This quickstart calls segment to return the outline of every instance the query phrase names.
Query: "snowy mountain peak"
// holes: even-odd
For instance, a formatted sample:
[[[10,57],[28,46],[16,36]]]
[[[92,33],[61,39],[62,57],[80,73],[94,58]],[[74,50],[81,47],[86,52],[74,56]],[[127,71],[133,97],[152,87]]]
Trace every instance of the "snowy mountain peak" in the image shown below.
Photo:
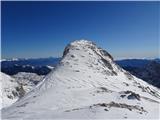
[[[70,44],[75,45],[88,45],[86,44],[91,45],[95,44],[91,41],[85,40],[86,39],[82,39],[80,40],[76,40],[70,43]]]
[[[108,77],[109,76],[116,76],[122,71],[123,71],[120,67],[115,64],[111,55],[107,52],[101,48],[97,47],[93,42],[85,40],[78,40],[71,43],[65,48],[62,59],[59,65],[56,67],[54,71],[52,71],[49,77],[47,75],[45,83],[42,83],[41,87],[45,89],[47,88],[45,87],[53,87],[56,81],[57,86],[68,88],[80,88],[97,87],[101,86],[97,83],[95,82],[98,82],[98,79],[92,79],[93,75],[93,74],[98,73],[96,74],[101,74],[103,75],[103,79]],[[62,75],[64,73],[63,77],[70,75],[73,77],[75,76],[76,77],[81,76],[81,73],[82,74],[87,77],[85,78],[73,81],[68,80],[64,78],[63,82],[59,81],[59,80],[61,76],[60,76],[55,73],[59,72],[60,70]],[[51,76],[57,77],[56,80],[52,79],[50,79]],[[132,77],[129,73],[125,72],[128,74],[127,78],[128,76]],[[92,81],[92,83],[90,82],[88,81]],[[95,76],[95,77],[96,78],[98,76]],[[85,80],[82,79],[86,78],[85,79]]]
[[[82,51],[87,52],[88,52],[89,55],[91,55],[90,51],[91,51],[98,55],[102,57],[107,57],[112,60],[113,60],[113,57],[107,52],[101,48],[98,48],[94,42],[85,40],[77,40],[73,42],[68,45],[67,46],[64,51],[63,56],[64,56],[71,51],[75,51],[80,50],[82,53]],[[77,54],[79,53],[77,52],[76,52]]]
[[[25,119],[54,119],[58,118],[65,119],[81,119],[79,118],[88,119],[93,119],[97,118],[102,119],[108,119],[115,118],[119,119],[126,118],[139,118],[144,119],[149,118],[156,119],[158,118],[159,104],[160,93],[158,89],[137,78],[121,68],[114,62],[112,57],[109,53],[102,49],[97,47],[94,43],[85,40],[79,40],[71,43],[65,48],[62,60],[43,80],[35,89],[22,98],[16,103],[9,108],[3,109],[2,114],[2,118],[9,119],[13,118],[18,119],[18,118]]]

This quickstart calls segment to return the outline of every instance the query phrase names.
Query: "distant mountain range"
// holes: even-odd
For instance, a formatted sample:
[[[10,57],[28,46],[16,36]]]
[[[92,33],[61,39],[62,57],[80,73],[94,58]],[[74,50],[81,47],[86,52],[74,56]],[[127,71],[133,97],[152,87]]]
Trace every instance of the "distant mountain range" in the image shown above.
[[[124,67],[129,67],[127,66],[132,67],[139,67],[140,68],[146,65],[152,61],[156,61],[158,59],[124,59],[120,60],[116,60],[115,62],[121,66]]]
[[[18,73],[19,72],[28,72],[35,73],[39,75],[44,75],[48,74],[51,70],[51,68],[55,66],[57,63],[58,65],[58,63],[61,58],[55,58],[49,57],[51,58],[45,58],[29,59],[19,59],[3,60],[1,62],[1,71],[9,75],[14,75]]]
[[[37,66],[44,66],[48,65],[51,66],[55,66],[55,64],[57,64],[61,58],[47,57],[49,58],[27,58],[29,59],[21,58],[7,59],[3,59],[1,62],[2,65],[8,66],[19,65],[23,65],[27,66],[28,65],[36,67]]]
[[[58,58],[50,57],[49,58],[25,59],[15,59],[5,60],[1,61],[1,71],[9,75],[14,75],[20,72],[26,72],[35,73],[39,75],[46,75],[58,64],[61,59],[62,58]],[[160,88],[160,59],[158,58],[154,59],[129,59],[119,60],[115,60],[116,63],[124,69],[128,71],[137,77],[142,79],[155,86],[159,88]]]
[[[144,59],[127,59],[129,60],[124,60],[116,61],[117,65],[118,64],[124,69],[128,71],[132,74],[139,78],[140,78],[145,81],[159,88],[160,88],[160,59],[154,59],[150,60]]]

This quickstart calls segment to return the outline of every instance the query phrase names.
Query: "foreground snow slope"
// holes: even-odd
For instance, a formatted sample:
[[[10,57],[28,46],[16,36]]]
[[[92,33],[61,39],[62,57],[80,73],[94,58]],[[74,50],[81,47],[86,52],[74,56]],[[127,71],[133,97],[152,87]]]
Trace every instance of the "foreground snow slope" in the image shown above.
[[[12,76],[17,82],[19,85],[22,85],[25,92],[26,93],[27,93],[33,89],[44,77],[44,75],[38,75],[35,73],[20,72],[17,74]]]
[[[1,90],[1,95],[0,100],[1,98],[1,104],[0,108],[7,107],[14,103],[15,102],[20,98],[24,96],[27,93],[33,89],[39,81],[41,81],[42,78],[44,78],[44,76],[40,76],[34,73],[29,73],[21,72],[13,76],[10,76],[4,73],[0,72],[1,84],[0,88]]]
[[[1,81],[0,79],[1,85],[1,98],[0,98],[2,103],[0,108],[6,107],[12,104],[17,101],[20,96],[22,96],[23,92],[22,88],[20,86],[15,80],[15,79],[1,72],[0,71],[0,75]]]
[[[68,119],[72,118],[76,119],[85,118],[83,119],[103,118],[107,119],[114,118],[119,118],[117,119],[126,118],[146,118],[159,119],[159,110],[160,94],[158,89],[135,77],[115,64],[111,55],[102,49],[97,47],[93,42],[82,40],[73,42],[66,47],[64,51],[63,57],[59,65],[49,74],[45,77],[43,81],[38,84],[35,89],[30,92],[20,100],[11,106],[2,110],[2,117],[5,119],[52,119],[59,118],[63,119],[68,118]]]

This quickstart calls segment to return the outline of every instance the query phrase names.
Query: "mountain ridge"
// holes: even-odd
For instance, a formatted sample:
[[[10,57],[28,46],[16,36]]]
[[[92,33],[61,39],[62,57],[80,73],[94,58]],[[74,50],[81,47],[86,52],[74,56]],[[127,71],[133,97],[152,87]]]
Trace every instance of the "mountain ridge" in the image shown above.
[[[60,62],[38,85],[35,89],[30,92],[20,100],[10,107],[2,110],[2,117],[5,119],[19,118],[36,119],[41,118],[45,119],[62,118],[123,118],[127,116],[129,118],[158,118],[158,108],[160,95],[158,89],[137,78],[121,68],[114,62],[110,54],[97,46],[91,42],[85,40],[81,40],[70,43],[64,50],[63,58]],[[116,112],[119,116],[114,116]],[[93,112],[96,111],[96,114]]]

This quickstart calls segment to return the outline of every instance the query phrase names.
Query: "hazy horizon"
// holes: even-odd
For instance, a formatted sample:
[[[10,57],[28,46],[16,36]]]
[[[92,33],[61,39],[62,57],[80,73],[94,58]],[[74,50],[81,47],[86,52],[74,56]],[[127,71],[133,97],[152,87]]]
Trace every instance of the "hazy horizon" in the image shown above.
[[[1,58],[1,60],[10,60],[23,59],[42,59],[53,58],[57,59],[55,58],[62,58],[62,56],[47,56],[45,57],[15,57],[5,58]],[[149,57],[139,58],[133,57],[135,58],[128,58],[130,57],[126,58],[125,57],[123,58],[114,58],[113,56],[114,60],[125,60],[129,59],[127,60],[131,59],[135,59],[140,60],[138,59],[144,60],[142,59],[147,60],[149,60],[160,59],[160,57]]]

